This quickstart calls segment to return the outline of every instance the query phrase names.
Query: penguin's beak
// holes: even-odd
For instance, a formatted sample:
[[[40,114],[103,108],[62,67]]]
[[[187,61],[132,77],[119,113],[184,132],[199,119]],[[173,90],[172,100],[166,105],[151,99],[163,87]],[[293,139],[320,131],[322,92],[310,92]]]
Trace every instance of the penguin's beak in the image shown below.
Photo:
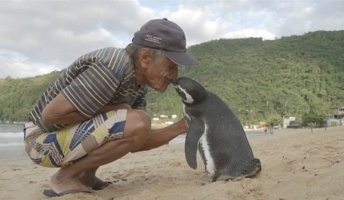
[[[176,79],[175,81],[171,75],[170,75],[166,77],[168,78],[167,79],[175,86],[177,85]]]

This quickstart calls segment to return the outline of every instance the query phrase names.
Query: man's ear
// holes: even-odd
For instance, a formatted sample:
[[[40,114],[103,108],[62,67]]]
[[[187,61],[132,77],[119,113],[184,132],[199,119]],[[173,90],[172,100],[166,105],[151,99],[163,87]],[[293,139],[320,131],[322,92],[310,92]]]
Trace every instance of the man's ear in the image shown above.
[[[150,52],[148,48],[142,48],[140,51],[139,56],[140,64],[141,62],[141,67],[145,69],[147,68],[149,61],[150,63],[151,56]]]

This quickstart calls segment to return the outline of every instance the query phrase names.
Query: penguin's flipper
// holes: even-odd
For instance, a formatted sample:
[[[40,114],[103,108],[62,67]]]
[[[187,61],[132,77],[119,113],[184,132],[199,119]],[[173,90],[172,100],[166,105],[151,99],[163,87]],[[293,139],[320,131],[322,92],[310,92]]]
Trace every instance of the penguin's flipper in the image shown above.
[[[194,118],[196,117],[191,117],[191,119],[189,123],[188,121],[189,129],[186,136],[185,145],[185,154],[188,165],[192,168],[195,169],[197,168],[197,161],[196,156],[197,158],[197,152],[199,141],[202,136],[204,133],[204,122],[200,119]]]

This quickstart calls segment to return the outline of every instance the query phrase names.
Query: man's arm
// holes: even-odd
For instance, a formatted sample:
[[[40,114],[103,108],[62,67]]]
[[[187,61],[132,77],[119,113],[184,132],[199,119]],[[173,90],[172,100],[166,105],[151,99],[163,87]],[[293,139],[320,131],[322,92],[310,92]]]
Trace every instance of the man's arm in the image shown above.
[[[82,122],[88,119],[86,116],[81,115],[69,101],[62,93],[59,93],[44,109],[42,115],[42,120],[44,124],[73,124]],[[131,109],[129,105],[125,103],[121,103],[116,105],[106,106],[97,111],[97,114],[104,113],[112,110],[125,109]]]
[[[143,146],[139,149],[136,151],[143,151],[153,149],[168,143],[170,141],[179,135],[185,133],[187,133],[188,129],[186,122],[184,118],[169,126],[159,129],[152,129],[148,139]]]
[[[68,100],[62,93],[60,93],[45,107],[42,113],[42,120],[44,124],[70,124],[79,123],[84,121],[88,119],[87,117],[80,114]]]

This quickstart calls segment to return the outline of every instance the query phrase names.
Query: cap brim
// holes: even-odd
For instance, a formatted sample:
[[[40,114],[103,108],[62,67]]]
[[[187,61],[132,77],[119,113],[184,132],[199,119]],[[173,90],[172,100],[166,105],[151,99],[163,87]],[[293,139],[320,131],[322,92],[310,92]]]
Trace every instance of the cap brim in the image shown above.
[[[197,64],[197,63],[196,59],[191,56],[185,52],[178,52],[164,51],[164,52],[168,58],[178,65],[183,66],[192,66]]]

